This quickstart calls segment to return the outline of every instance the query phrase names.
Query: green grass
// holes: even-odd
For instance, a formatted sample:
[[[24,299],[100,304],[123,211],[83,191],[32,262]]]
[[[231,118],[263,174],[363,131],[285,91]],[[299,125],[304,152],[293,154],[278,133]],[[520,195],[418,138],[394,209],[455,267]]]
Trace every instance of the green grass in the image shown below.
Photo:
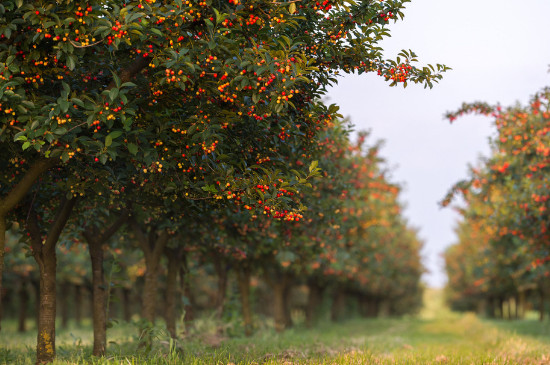
[[[440,292],[427,290],[425,307],[418,317],[398,319],[385,318],[375,319],[357,319],[335,324],[327,322],[320,323],[313,331],[298,327],[279,334],[268,328],[259,329],[252,338],[237,337],[223,338],[215,334],[215,325],[207,319],[197,324],[202,331],[177,342],[171,342],[162,331],[158,331],[154,348],[149,352],[136,350],[136,328],[129,324],[120,324],[109,330],[110,343],[106,358],[94,358],[90,356],[91,328],[73,328],[59,332],[56,364],[211,364],[272,364],[283,365],[306,364],[538,364],[550,364],[550,325],[533,320],[513,321],[495,321],[481,320],[473,314],[459,314],[451,312],[443,305]],[[14,333],[14,323],[7,321],[0,334],[0,363],[19,364],[33,364],[34,335]]]

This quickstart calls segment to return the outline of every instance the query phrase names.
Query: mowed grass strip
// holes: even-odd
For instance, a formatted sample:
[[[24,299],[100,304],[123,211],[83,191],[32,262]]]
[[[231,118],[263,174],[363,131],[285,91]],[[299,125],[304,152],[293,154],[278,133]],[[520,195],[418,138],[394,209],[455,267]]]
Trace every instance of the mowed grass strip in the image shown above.
[[[271,364],[276,365],[316,364],[550,364],[550,325],[533,320],[513,321],[483,321],[473,314],[457,314],[451,312],[443,306],[440,292],[427,292],[426,306],[418,317],[402,318],[356,319],[338,323],[322,322],[315,329],[295,328],[279,334],[268,328],[257,331],[252,338],[237,337],[227,338],[215,334],[215,326],[205,321],[199,324],[201,332],[175,342],[169,340],[163,331],[159,330],[153,347],[149,352],[136,349],[136,327],[129,324],[120,324],[109,330],[109,344],[107,358],[91,358],[91,328],[74,328],[58,333],[58,358],[54,364],[235,364]],[[0,362],[7,364],[34,364],[34,334],[30,333],[22,335],[15,333],[15,323],[7,321],[0,332]]]

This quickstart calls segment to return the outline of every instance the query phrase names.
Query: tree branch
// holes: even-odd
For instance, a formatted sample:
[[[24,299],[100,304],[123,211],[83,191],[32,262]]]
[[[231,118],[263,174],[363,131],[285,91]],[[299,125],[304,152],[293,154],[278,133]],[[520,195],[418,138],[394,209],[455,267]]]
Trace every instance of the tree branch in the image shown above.
[[[31,188],[36,180],[46,171],[57,164],[60,159],[55,159],[40,159],[34,162],[26,172],[23,177],[8,193],[0,202],[0,215],[5,215],[15,207]]]
[[[47,249],[53,247],[58,241],[63,229],[67,222],[73,209],[76,204],[78,198],[72,198],[68,200],[65,198],[63,198],[61,205],[57,214],[48,232],[46,240],[44,245]]]

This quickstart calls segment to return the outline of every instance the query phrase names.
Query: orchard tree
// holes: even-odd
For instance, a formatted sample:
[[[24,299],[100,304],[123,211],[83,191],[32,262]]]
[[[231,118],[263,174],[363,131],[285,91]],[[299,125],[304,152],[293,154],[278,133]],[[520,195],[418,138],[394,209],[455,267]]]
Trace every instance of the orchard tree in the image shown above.
[[[499,105],[493,106],[483,103],[464,104],[457,112],[449,113],[448,117],[451,121],[465,113],[476,113],[490,116],[493,120],[498,134],[492,139],[492,154],[484,163],[481,169],[473,172],[469,179],[456,184],[443,202],[447,204],[455,193],[461,192],[467,195],[479,195],[479,205],[483,205],[493,213],[488,215],[487,222],[496,230],[491,240],[492,250],[493,254],[488,259],[498,270],[498,278],[509,277],[513,283],[503,283],[505,295],[513,295],[527,284],[535,284],[543,296],[545,276],[550,276],[547,263],[550,259],[548,243],[550,236],[548,231],[549,221],[548,210],[549,206],[548,177],[550,146],[549,134],[550,130],[550,89],[545,89],[533,96],[528,105],[503,108]],[[507,274],[503,275],[502,269],[507,270]]]
[[[188,2],[163,3],[152,1],[89,1],[85,5],[63,0],[55,3],[8,0],[0,3],[0,146],[5,153],[0,159],[2,169],[0,207],[0,274],[3,268],[6,218],[44,172],[58,164],[69,164],[86,172],[121,161],[135,170],[137,184],[147,183],[153,174],[162,176],[164,191],[174,189],[172,199],[213,199],[225,191],[218,188],[229,183],[242,204],[277,215],[286,210],[295,215],[301,204],[286,205],[283,199],[264,200],[261,208],[254,204],[260,196],[258,186],[283,180],[282,187],[301,184],[305,176],[289,173],[279,148],[289,138],[299,138],[304,146],[315,144],[318,130],[333,119],[332,111],[318,100],[339,72],[376,72],[393,84],[419,82],[431,87],[447,68],[441,65],[417,68],[415,54],[405,50],[394,60],[385,59],[377,43],[388,35],[388,24],[402,18],[406,1],[348,3],[342,1],[289,3],[268,1]],[[52,357],[37,359],[38,363],[51,361]]]

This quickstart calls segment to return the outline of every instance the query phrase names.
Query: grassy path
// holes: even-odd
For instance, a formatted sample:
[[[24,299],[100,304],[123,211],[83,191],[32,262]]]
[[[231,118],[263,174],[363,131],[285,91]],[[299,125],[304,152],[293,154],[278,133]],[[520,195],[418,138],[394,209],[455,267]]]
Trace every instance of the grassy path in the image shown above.
[[[89,328],[85,331],[75,329],[61,334],[58,343],[58,364],[88,363],[101,364],[271,364],[283,365],[304,364],[539,364],[550,364],[550,325],[533,320],[515,321],[484,321],[472,314],[462,314],[450,313],[442,304],[440,292],[428,290],[425,308],[417,318],[394,319],[352,320],[337,324],[323,323],[314,330],[296,328],[279,335],[270,330],[260,330],[252,339],[242,338],[222,339],[214,335],[202,335],[190,338],[180,344],[173,344],[159,337],[155,348],[149,353],[135,353],[135,342],[131,341],[136,329],[129,325],[120,325],[108,334],[115,343],[110,345],[108,358],[102,359],[92,359],[89,355]],[[33,334],[19,335],[7,332],[11,329],[7,325],[0,334],[0,363],[13,364],[32,364]]]

